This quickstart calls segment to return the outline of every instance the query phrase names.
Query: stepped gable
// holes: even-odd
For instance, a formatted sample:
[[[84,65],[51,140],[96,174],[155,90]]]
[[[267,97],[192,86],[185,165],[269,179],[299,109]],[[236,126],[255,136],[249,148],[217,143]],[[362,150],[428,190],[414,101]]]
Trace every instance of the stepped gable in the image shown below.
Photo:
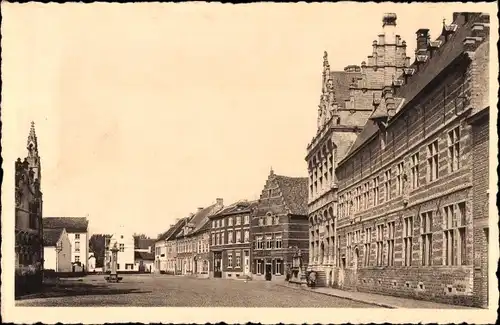
[[[60,238],[64,230],[64,228],[52,229],[46,228],[48,229],[43,229],[43,245],[46,247],[52,246],[56,246],[56,245]]]
[[[414,63],[406,69],[393,85],[395,106],[396,108],[392,117],[383,100],[373,112],[346,156],[340,162],[354,153],[379,131],[379,126],[374,120],[382,117],[393,118],[400,112],[405,109],[414,98],[433,80],[448,66],[456,59],[465,52],[464,41],[472,35],[472,27],[481,14],[479,13],[454,13],[454,22],[450,25],[443,25],[443,29],[441,35],[434,41],[428,43],[428,47],[424,50],[418,51]]]
[[[43,228],[52,229],[61,229],[65,228],[68,233],[80,233],[87,232],[88,228],[88,221],[86,217],[46,217],[42,218]]]
[[[277,182],[283,198],[285,205],[288,210],[290,214],[297,215],[307,215],[308,211],[307,207],[308,193],[307,185],[308,183],[308,177],[291,177],[278,175],[274,175]]]

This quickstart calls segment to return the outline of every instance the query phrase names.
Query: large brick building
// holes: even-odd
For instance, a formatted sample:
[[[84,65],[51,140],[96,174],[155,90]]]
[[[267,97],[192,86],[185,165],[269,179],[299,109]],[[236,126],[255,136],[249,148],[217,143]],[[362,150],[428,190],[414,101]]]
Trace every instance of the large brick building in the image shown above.
[[[389,294],[466,305],[487,306],[487,271],[488,215],[487,210],[488,156],[488,74],[489,16],[481,13],[455,13],[451,23],[443,26],[441,36],[430,42],[427,28],[417,30],[417,49],[414,63],[410,65],[406,58],[402,75],[384,79],[380,98],[375,95],[371,103],[364,103],[369,115],[362,131],[335,166],[336,184],[332,188],[332,200],[337,203],[337,222],[333,223],[334,253],[335,264],[329,284],[340,288]],[[320,236],[319,250],[317,254],[317,223],[321,224],[321,218],[313,214],[311,219],[311,247],[314,255],[322,256],[325,239]],[[384,25],[395,24],[395,14],[384,16]],[[387,33],[378,41],[388,45],[399,41],[387,39]]]
[[[39,288],[42,282],[43,258],[43,237],[42,208],[43,204],[41,188],[41,165],[36,134],[33,121],[31,127],[29,134],[27,144],[28,155],[23,160],[19,159],[15,162],[15,241],[16,295],[30,289]]]
[[[344,71],[331,71],[326,51],[324,56],[322,82],[322,92],[318,111],[317,132],[308,146],[306,160],[308,164],[309,183],[308,210],[310,227],[309,236],[309,269],[319,273],[318,284],[323,285],[331,282],[336,268],[339,264],[338,246],[336,230],[337,214],[337,190],[339,185],[335,173],[338,162],[344,158],[372,113],[374,102],[380,101],[384,87],[392,85],[394,79],[409,65],[410,59],[406,53],[406,42],[396,34],[396,14],[386,14],[383,18],[383,31],[372,44],[372,54],[359,66],[351,65],[344,68]]]
[[[210,218],[210,222],[211,244],[210,248],[212,262],[210,272],[210,277],[227,278],[242,278],[245,276],[251,276],[251,241],[250,224],[251,216],[256,205],[256,201],[240,201],[226,207]]]
[[[251,219],[251,235],[253,244],[252,259],[252,266],[253,280],[285,280],[286,265],[291,265],[296,246],[302,250],[304,259],[308,259],[308,229],[307,206],[307,177],[292,177],[277,175],[271,170]]]

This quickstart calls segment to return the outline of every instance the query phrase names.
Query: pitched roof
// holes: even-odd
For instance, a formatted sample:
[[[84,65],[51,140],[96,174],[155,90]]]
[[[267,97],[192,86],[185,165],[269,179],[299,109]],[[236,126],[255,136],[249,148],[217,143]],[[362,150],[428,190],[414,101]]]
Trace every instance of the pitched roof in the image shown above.
[[[153,253],[147,252],[135,251],[134,253],[134,257],[135,259],[150,260],[154,260],[155,258]]]
[[[217,215],[224,215],[235,214],[241,212],[245,212],[249,211],[258,204],[258,200],[250,201],[244,200],[240,200],[228,206],[223,208]]]
[[[398,89],[395,96],[397,96],[395,105],[399,108],[396,114],[403,109],[412,100],[435,78],[456,59],[462,54],[464,50],[463,43],[464,39],[471,33],[471,26],[476,21],[472,20],[462,26],[464,16],[459,16],[459,21],[453,22],[459,25],[455,33],[448,41],[444,42],[444,35],[436,39],[442,41],[442,45],[433,55],[425,66],[413,76],[409,80],[409,81]],[[379,129],[376,123],[372,120],[368,120],[365,125],[363,130],[349,151],[348,156],[354,152],[373,136],[377,133]],[[415,63],[410,66],[410,68],[415,68]]]
[[[350,94],[349,87],[352,82],[353,77],[356,81],[361,76],[361,72],[331,71],[330,75],[333,82],[333,86],[337,103],[341,106],[344,106],[346,100],[350,100]]]
[[[56,245],[60,238],[64,230],[64,228],[56,229],[45,229],[44,227],[43,232],[43,245],[46,246],[56,246]]]
[[[214,214],[218,212],[223,208],[215,203],[208,207],[201,209],[190,218],[189,223],[193,225],[194,227],[192,231],[188,234],[187,235],[195,234],[196,233],[209,221],[209,217]],[[176,237],[180,237],[184,236],[184,232],[180,232]]]
[[[276,180],[281,191],[286,206],[289,210],[291,214],[298,215],[308,215],[307,205],[308,191],[307,187],[308,179],[307,177],[290,177],[286,176],[276,175]]]
[[[68,233],[76,233],[87,232],[88,228],[88,221],[86,217],[46,217],[42,219],[44,228],[55,229],[60,229],[65,228]]]
[[[135,248],[142,249],[149,249],[149,247],[153,247],[155,242],[155,240],[154,239],[150,239],[138,238],[139,239],[135,240]]]

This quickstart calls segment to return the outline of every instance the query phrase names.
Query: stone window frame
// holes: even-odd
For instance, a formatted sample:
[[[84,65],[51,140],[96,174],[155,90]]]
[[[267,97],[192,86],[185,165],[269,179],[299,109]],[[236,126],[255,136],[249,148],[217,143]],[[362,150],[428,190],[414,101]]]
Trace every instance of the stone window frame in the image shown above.
[[[364,264],[362,264],[366,267],[370,266],[371,244],[372,238],[371,239],[372,232],[372,228],[370,227],[366,227],[364,233]]]
[[[384,194],[385,202],[387,202],[391,200],[392,198],[392,171],[390,168],[384,172]]]
[[[442,208],[443,240],[443,265],[450,266],[460,266],[467,265],[467,217],[466,213],[467,209],[467,201],[461,201],[456,203],[448,205]]]
[[[233,226],[233,218],[232,217],[228,217],[228,226]]]
[[[235,258],[236,262],[235,268],[241,268],[241,251],[239,251],[239,250],[235,252],[236,260]]]
[[[380,202],[380,187],[379,189],[380,183],[380,176],[377,176],[373,178],[373,206],[377,206]]]
[[[233,230],[228,230],[228,244],[233,244],[234,235],[233,234]]]
[[[376,265],[379,266],[383,266],[384,262],[384,256],[383,252],[384,244],[384,226],[385,226],[382,222],[381,224],[377,224],[375,230],[376,228]]]
[[[267,211],[265,220],[264,224],[268,226],[272,225],[273,224],[272,213]]]
[[[270,250],[274,249],[273,237],[272,234],[266,234],[265,237],[264,241],[265,243],[265,248],[266,250]]]
[[[461,134],[460,125],[450,130],[447,134],[447,143],[448,165],[448,172],[451,173],[459,170],[461,166],[460,161],[460,146]]]
[[[283,249],[283,236],[281,232],[279,233],[275,233],[274,236],[273,240],[274,242],[273,249]],[[279,246],[278,244],[279,242]]]
[[[221,244],[224,245],[225,243],[225,232],[221,232]]]
[[[232,259],[233,251],[227,251],[227,263],[228,261],[227,267],[228,269],[233,267]]]
[[[245,229],[244,232],[244,236],[243,241],[246,243],[250,242],[250,231],[247,229]]]
[[[398,162],[395,168],[396,174],[396,197],[399,196],[401,196],[403,194],[404,184],[404,160],[402,160]]]
[[[419,186],[419,152],[418,150],[410,156],[410,162],[411,183],[411,185],[412,189],[416,190]]]
[[[439,177],[439,139],[435,139],[434,141],[430,142],[427,146],[426,151],[427,149],[427,182],[429,183],[434,181],[438,179]]]
[[[264,248],[264,236],[261,234],[255,236],[255,249],[258,250],[263,250]]]
[[[244,218],[244,225],[246,225],[250,224],[250,217],[249,215],[245,215]]]
[[[386,228],[387,226],[387,266],[394,266],[395,248],[395,243],[396,225],[396,221],[392,221],[387,223]]]
[[[403,241],[403,266],[412,266],[413,241],[414,221],[413,216],[407,216],[403,218],[403,231],[402,235]]]
[[[420,242],[421,250],[421,266],[432,266],[433,262],[432,251],[433,223],[435,211],[430,210],[421,213],[419,218],[421,218],[420,222],[421,244]]]
[[[239,230],[235,230],[235,243],[240,243],[242,242],[241,233],[241,229],[237,229]]]

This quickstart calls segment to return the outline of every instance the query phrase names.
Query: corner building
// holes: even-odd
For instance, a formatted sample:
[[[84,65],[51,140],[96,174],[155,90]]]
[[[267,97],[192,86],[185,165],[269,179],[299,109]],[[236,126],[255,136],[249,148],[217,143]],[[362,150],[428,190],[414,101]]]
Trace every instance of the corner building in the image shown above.
[[[308,258],[308,235],[307,200],[307,177],[292,177],[277,175],[271,170],[270,174],[262,191],[251,220],[251,230],[253,246],[252,255],[252,271],[254,280],[283,281],[285,277],[286,265],[291,265],[296,246],[300,249],[305,260]]]
[[[362,130],[373,109],[373,103],[380,101],[385,86],[390,86],[395,78],[401,75],[410,62],[410,58],[406,55],[406,43],[396,32],[396,22],[397,18],[395,14],[386,14],[383,18],[383,31],[372,44],[372,52],[360,66],[352,65],[345,67],[343,71],[331,71],[327,53],[324,54],[322,81],[322,91],[318,110],[317,133],[307,147],[308,181],[309,257],[308,269],[318,272],[317,285],[333,285],[333,279],[337,276],[341,260],[338,238],[336,231],[338,219],[337,210],[337,191],[339,186],[336,174],[337,163],[344,158]],[[369,156],[364,163],[368,163]]]
[[[339,160],[335,170],[338,188],[335,197],[338,203],[338,221],[335,225],[336,247],[338,271],[333,277],[332,285],[340,288],[471,306],[487,306],[488,210],[488,130],[489,16],[481,13],[455,13],[450,24],[443,23],[441,35],[431,42],[428,29],[417,30],[417,48],[414,62],[403,69],[403,73],[393,80],[385,79],[380,99],[376,97],[371,104],[365,103],[371,111],[369,118],[344,157]]]

